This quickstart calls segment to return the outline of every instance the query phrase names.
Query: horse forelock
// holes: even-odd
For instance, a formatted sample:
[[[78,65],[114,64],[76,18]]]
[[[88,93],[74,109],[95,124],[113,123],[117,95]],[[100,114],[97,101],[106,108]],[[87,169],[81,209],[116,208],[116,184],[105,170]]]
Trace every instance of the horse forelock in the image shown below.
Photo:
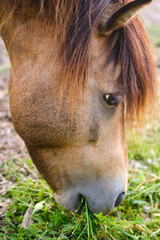
[[[87,87],[88,73],[90,52],[90,48],[96,25],[102,11],[105,7],[111,3],[127,2],[127,0],[28,0],[26,6],[26,2],[21,0],[7,0],[16,10],[16,6],[24,10],[22,14],[27,14],[28,10],[27,7],[33,8],[34,7],[37,9],[36,16],[42,16],[47,20],[46,24],[54,25],[53,29],[54,33],[54,41],[57,42],[57,51],[55,55],[55,61],[58,62],[57,77],[61,83],[60,99],[60,103],[65,92],[68,91],[71,105],[82,95]],[[139,119],[146,114],[147,108],[152,112],[154,108],[157,94],[157,89],[156,70],[155,63],[152,56],[152,52],[150,42],[139,18],[135,16],[126,26],[113,32],[107,41],[107,47],[109,46],[110,51],[108,56],[108,50],[105,49],[107,54],[106,65],[114,60],[115,66],[120,65],[121,67],[121,74],[119,80],[119,82],[123,88],[126,98],[128,119],[133,120],[136,118]]]
[[[110,52],[109,56],[107,58],[107,65],[110,61],[114,61],[116,65],[120,64],[121,68],[121,74],[119,79],[119,83],[123,86],[125,97],[126,95],[127,114],[128,120],[132,121],[136,119],[136,120],[140,120],[144,121],[148,110],[150,117],[155,116],[155,111],[157,108],[158,88],[156,68],[156,64],[153,55],[153,47],[148,37],[141,21],[139,17],[135,16],[126,26],[113,32],[109,38]]]

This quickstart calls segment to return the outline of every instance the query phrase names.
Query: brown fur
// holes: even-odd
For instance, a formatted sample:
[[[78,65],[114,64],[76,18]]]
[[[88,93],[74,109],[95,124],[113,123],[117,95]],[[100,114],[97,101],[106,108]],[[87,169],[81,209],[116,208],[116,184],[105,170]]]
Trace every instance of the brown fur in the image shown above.
[[[118,202],[122,201],[126,192],[127,186],[128,165],[127,148],[125,137],[125,127],[124,106],[127,105],[127,116],[131,121],[136,118],[140,120],[140,114],[145,114],[147,108],[154,110],[157,86],[154,61],[152,55],[149,41],[138,17],[132,18],[129,23],[126,17],[121,18],[122,9],[116,18],[116,27],[119,20],[125,27],[115,30],[113,15],[125,5],[126,1],[92,0],[85,1],[81,0],[30,0],[26,1],[18,0],[1,0],[0,11],[0,18],[1,26],[0,33],[6,45],[12,65],[9,82],[10,109],[13,123],[18,134],[22,137],[35,164],[48,183],[55,189],[58,202],[67,209],[75,210],[78,206],[82,195],[86,198],[91,212],[101,212],[106,213],[115,207],[119,196],[123,196]],[[101,22],[104,12],[107,19],[112,19],[113,29],[110,29],[110,35],[99,32],[98,24]],[[109,105],[106,96],[118,96],[117,104]],[[72,122],[68,121],[72,109],[76,111]],[[59,111],[59,118],[56,116]]]
[[[108,0],[88,1],[85,8],[82,0],[45,0],[28,1],[14,0],[16,1],[7,0],[3,9],[7,16],[2,22],[2,26],[15,12],[19,14],[19,17],[25,16],[26,19],[33,17],[43,17],[51,27],[54,33],[54,37],[53,41],[57,42],[57,49],[55,57],[55,62],[58,62],[58,66],[57,77],[61,83],[61,95],[60,100],[62,101],[63,92],[69,91],[70,105],[76,102],[80,97],[87,86],[89,63],[89,59],[92,39],[94,34],[96,25],[100,15],[104,8],[112,2],[116,3],[127,2],[122,0],[110,1]],[[113,61],[115,62],[115,68],[119,63],[121,66],[121,74],[119,80],[124,89],[127,103],[127,114],[129,120],[142,119],[146,114],[147,110],[153,113],[155,105],[155,100],[157,96],[157,84],[155,63],[152,54],[152,48],[149,40],[140,19],[136,16],[132,22],[132,19],[128,25],[113,32],[110,36],[108,41],[111,47],[110,54],[106,56],[106,63]]]

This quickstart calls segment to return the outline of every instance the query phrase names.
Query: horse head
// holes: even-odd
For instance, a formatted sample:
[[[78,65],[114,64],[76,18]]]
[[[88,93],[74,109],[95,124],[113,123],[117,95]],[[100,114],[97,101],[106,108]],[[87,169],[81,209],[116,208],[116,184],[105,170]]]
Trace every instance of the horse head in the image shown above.
[[[8,20],[8,24],[4,28],[2,36],[6,44],[12,64],[9,87],[12,118],[16,130],[25,142],[31,157],[42,175],[55,191],[56,200],[63,207],[73,211],[77,209],[83,196],[86,199],[91,212],[106,214],[123,201],[127,190],[128,166],[127,146],[125,136],[125,117],[133,118],[138,115],[141,110],[145,112],[147,102],[153,103],[155,96],[155,66],[144,29],[137,16],[135,16],[136,12],[150,0],[135,0],[137,1],[111,3],[103,1],[100,10],[97,15],[96,6],[90,14],[90,8],[84,13],[88,13],[87,23],[81,13],[86,7],[73,8],[78,9],[75,15],[80,14],[78,19],[73,18],[75,24],[68,24],[58,36],[56,41],[52,33],[51,23],[35,20],[32,15],[28,20],[26,28],[24,18],[21,22],[17,16]],[[63,25],[67,17],[58,22]],[[56,30],[61,31],[61,27],[56,24]],[[59,61],[55,61],[56,53],[58,57]],[[83,83],[84,77],[88,80]],[[67,35],[62,35],[65,30]],[[65,37],[63,42],[60,37]],[[67,84],[65,79],[69,79]],[[94,13],[96,17],[94,22]],[[83,84],[83,90],[80,89]]]

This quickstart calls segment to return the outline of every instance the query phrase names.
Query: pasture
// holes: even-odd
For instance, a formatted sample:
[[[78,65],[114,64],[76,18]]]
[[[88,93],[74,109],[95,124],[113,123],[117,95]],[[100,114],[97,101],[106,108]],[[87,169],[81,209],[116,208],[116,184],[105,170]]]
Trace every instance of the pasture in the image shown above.
[[[140,129],[138,134],[127,130],[127,137],[128,141],[130,165],[128,187],[127,197],[121,205],[106,216],[102,216],[102,214],[96,214],[92,215],[88,212],[87,203],[82,203],[84,207],[81,214],[72,213],[60,207],[54,200],[54,193],[42,177],[38,173],[31,160],[27,154],[23,143],[13,129],[9,110],[7,92],[7,80],[9,72],[9,64],[7,56],[2,43],[0,43],[0,120],[0,217],[0,239],[8,240],[39,239],[45,240],[50,239],[107,239],[116,240],[138,239],[142,240],[151,239],[160,240],[160,125],[158,120],[152,124],[148,122],[145,127],[145,133]],[[147,9],[142,11],[142,16],[151,39],[159,52],[160,46],[160,10],[158,1],[153,1],[152,7],[148,5]],[[158,75],[160,80],[160,68],[158,68]],[[160,58],[156,55],[157,64]]]

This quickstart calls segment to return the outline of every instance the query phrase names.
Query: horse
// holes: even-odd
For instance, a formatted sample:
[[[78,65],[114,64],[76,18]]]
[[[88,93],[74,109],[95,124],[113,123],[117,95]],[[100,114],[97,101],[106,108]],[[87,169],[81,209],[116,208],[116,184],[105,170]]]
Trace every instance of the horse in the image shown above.
[[[0,0],[0,34],[6,46],[11,64],[8,88],[9,92],[10,108],[13,124],[18,134],[22,138],[35,165],[41,174],[55,192],[56,201],[63,207],[71,211],[76,211],[83,198],[87,201],[90,212],[106,214],[123,202],[126,195],[128,175],[128,153],[125,135],[125,123],[128,122],[132,125],[135,121],[140,122],[144,120],[148,109],[150,114],[154,112],[156,104],[157,89],[156,66],[153,58],[152,47],[141,21],[136,12],[152,0],[137,0],[133,1],[123,0],[30,0],[26,1],[18,0]]]

